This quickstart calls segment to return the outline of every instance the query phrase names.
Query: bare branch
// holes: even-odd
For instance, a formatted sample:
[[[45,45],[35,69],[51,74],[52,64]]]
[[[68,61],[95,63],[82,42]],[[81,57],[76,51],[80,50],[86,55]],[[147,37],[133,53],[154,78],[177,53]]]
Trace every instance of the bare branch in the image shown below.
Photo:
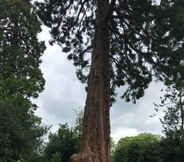
[[[76,19],[76,24],[78,20],[82,10],[85,4],[88,0],[84,0],[82,3],[79,11]]]

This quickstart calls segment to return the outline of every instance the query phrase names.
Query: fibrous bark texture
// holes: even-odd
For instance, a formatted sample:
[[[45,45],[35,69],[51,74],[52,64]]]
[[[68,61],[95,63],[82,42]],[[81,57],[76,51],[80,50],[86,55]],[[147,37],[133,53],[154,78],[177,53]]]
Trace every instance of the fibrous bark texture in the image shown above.
[[[98,3],[96,13],[95,29],[95,33],[93,42],[93,46],[92,59],[89,78],[88,81],[88,88],[87,93],[86,104],[84,113],[83,134],[81,149],[81,153],[72,155],[71,162],[110,162],[110,130],[109,107],[110,103],[109,84],[109,34],[108,23],[105,19],[109,6],[108,0],[98,0]]]

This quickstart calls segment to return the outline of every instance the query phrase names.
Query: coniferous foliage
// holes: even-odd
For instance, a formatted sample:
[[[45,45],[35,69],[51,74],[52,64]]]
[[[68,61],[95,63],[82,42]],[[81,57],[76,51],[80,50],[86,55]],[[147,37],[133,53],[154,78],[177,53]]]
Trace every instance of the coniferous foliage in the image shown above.
[[[30,101],[30,97],[37,98],[39,92],[43,91],[45,82],[41,70],[38,68],[41,62],[40,58],[45,50],[45,46],[44,42],[38,40],[37,35],[41,30],[41,24],[36,16],[35,11],[31,3],[31,0],[1,0],[0,3],[0,113],[0,161],[5,162],[11,162],[20,160],[24,160],[28,162],[35,161],[34,159],[38,156],[41,150],[43,139],[42,141],[42,136],[46,134],[48,130],[48,127],[42,124],[41,120],[34,112],[37,106]]]
[[[161,97],[161,103],[159,104],[155,104],[157,110],[159,110],[159,108],[163,108],[165,110],[163,110],[165,114],[163,118],[164,119],[160,119],[163,126],[163,133],[165,133],[167,137],[168,136],[175,132],[180,131],[181,138],[183,138],[184,128],[184,115],[183,117],[184,112],[184,108],[183,97],[184,97],[183,90],[183,86],[177,87],[173,84],[166,88],[165,93],[163,97]]]
[[[43,91],[44,87],[45,81],[39,68],[41,62],[40,58],[45,50],[45,46],[44,42],[38,41],[37,35],[41,30],[41,25],[37,17],[33,8],[30,0],[1,0],[0,3],[0,68],[1,76],[0,74],[1,84],[1,92],[3,96],[11,95],[15,96],[20,94],[26,97],[38,97],[39,92]]]
[[[117,0],[111,0],[108,12],[104,15],[104,19],[108,22],[110,46],[109,63],[112,102],[115,101],[115,88],[120,86],[129,85],[122,97],[129,101],[132,99],[134,102],[144,95],[144,91],[152,80],[152,76],[155,75],[159,79],[163,81],[166,75],[172,75],[171,73],[183,59],[183,24],[184,19],[183,10],[184,5],[182,0],[174,1],[165,0],[160,2],[160,4],[154,4],[152,0],[125,0],[121,1]],[[47,0],[44,2],[37,2],[36,5],[38,8],[38,15],[42,22],[52,30],[50,32],[52,37],[51,44],[56,43],[60,45],[63,51],[68,53],[68,59],[74,61],[74,65],[79,67],[77,70],[77,76],[82,82],[86,82],[87,79],[86,72],[90,65],[90,61],[93,41],[96,22],[95,12],[97,8],[97,1],[91,0],[72,0],[68,1],[64,0],[60,1],[56,0]]]

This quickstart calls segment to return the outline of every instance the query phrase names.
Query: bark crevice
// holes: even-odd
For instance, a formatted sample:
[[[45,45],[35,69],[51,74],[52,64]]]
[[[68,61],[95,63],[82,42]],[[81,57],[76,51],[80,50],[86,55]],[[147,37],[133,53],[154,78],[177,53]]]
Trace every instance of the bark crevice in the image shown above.
[[[110,162],[110,119],[109,115],[110,107],[109,109],[110,101],[110,88],[109,83],[110,85],[109,74],[109,33],[108,24],[106,20],[105,22],[104,16],[109,8],[109,0],[99,0],[99,2],[96,14],[96,22],[95,33],[93,43],[92,61],[91,64],[90,72],[88,80],[88,88],[86,101],[86,105],[84,111],[83,135],[81,147],[81,153],[72,155],[71,162]]]

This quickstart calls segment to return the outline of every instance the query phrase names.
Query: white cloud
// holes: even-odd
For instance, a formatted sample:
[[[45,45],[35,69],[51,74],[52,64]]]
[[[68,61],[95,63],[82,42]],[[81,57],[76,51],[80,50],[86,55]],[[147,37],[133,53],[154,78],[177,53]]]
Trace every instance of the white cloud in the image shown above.
[[[85,103],[86,93],[84,89],[84,85],[81,84],[77,78],[75,72],[76,68],[73,66],[72,62],[67,60],[67,55],[61,52],[61,48],[56,45],[52,46],[48,45],[48,41],[50,38],[49,34],[48,29],[44,27],[42,33],[38,35],[41,40],[46,40],[47,46],[48,46],[46,51],[42,58],[43,62],[41,66],[42,71],[46,80],[46,83],[44,92],[40,94],[40,97],[33,101],[38,104],[39,108],[35,113],[42,118],[45,124],[53,125],[52,131],[57,131],[59,122],[62,124],[67,123],[72,125],[76,117],[73,109],[83,108]],[[111,135],[116,142],[121,138],[127,136],[132,136],[136,135],[141,132],[148,132],[160,134],[161,132],[161,124],[158,118],[150,118],[150,114],[151,115],[155,114],[153,102],[159,103],[160,91],[161,87],[164,85],[160,83],[151,83],[149,89],[145,91],[145,96],[141,99],[135,104],[125,102],[118,97],[116,102],[111,108]],[[123,87],[117,91],[119,92],[123,92]]]
[[[121,127],[123,128],[119,128],[114,131],[111,135],[112,136],[114,141],[117,143],[119,140],[119,139],[129,136],[135,136],[139,134],[141,132],[138,132],[135,128],[129,129],[131,128],[127,128]]]

